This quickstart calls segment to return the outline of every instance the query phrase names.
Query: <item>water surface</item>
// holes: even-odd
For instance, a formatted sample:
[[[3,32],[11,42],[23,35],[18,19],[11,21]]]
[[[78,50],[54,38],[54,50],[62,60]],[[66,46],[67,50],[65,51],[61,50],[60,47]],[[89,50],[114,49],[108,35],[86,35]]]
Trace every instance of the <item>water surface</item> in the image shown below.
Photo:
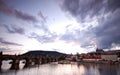
[[[35,66],[28,68],[24,68],[23,69],[24,65],[22,62],[20,65],[20,70],[7,70],[9,69],[11,65],[8,63],[11,61],[3,61],[2,70],[0,73],[0,75],[120,75],[120,65],[114,65],[98,64],[94,64],[86,63],[82,64],[78,63],[66,64],[60,64],[54,63],[46,64]]]

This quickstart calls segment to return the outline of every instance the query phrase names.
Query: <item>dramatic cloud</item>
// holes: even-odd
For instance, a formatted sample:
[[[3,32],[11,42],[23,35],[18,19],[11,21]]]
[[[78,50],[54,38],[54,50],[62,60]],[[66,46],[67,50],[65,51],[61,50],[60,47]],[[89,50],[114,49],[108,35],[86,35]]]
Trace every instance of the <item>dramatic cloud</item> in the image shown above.
[[[79,28],[75,29],[74,28],[70,29],[69,27],[66,27],[66,31],[65,34],[61,35],[60,40],[63,40],[69,43],[70,42],[72,42],[81,46],[81,47],[88,48],[92,46],[90,45],[95,46],[94,42],[93,35],[92,33],[85,30],[80,30]]]
[[[53,34],[41,35],[40,35],[36,33],[32,33],[29,37],[29,38],[33,38],[37,40],[41,43],[45,43],[54,42],[57,37],[57,35]]]
[[[119,16],[120,10],[117,10],[109,16],[109,19],[106,19],[103,23],[99,23],[102,24],[96,27],[94,33],[95,31],[95,35],[96,37],[98,42],[98,46],[104,48],[109,48],[113,45],[111,44],[116,44],[116,45],[120,44],[120,30],[119,32],[120,28],[120,20],[119,22],[120,18],[120,14]]]
[[[91,42],[86,40],[87,38],[94,39],[91,41],[94,41],[96,43],[97,47],[107,49],[107,48],[111,48],[113,44],[119,45],[120,43],[120,37],[119,39],[120,35],[119,31],[120,29],[120,14],[119,16],[120,10],[120,1],[118,0],[64,0],[62,6],[61,6],[63,10],[71,15],[76,18],[79,23],[81,23],[80,25],[84,23],[87,23],[89,26],[89,22],[91,22],[95,20],[96,20],[98,24],[97,25],[92,27],[88,29],[87,28],[85,32],[81,32],[81,34],[77,34],[80,36],[83,35],[83,37],[82,38],[78,38],[78,40],[82,41],[85,40],[85,41],[82,46],[84,47],[89,46],[93,45],[92,44],[88,44]],[[70,35],[72,34],[70,33],[66,33],[68,34],[63,37],[64,38],[65,40],[69,40],[65,38],[68,38],[68,36],[70,40],[74,40],[77,35]],[[89,32],[89,36],[88,34]]]
[[[40,42],[41,43],[45,43],[54,42],[54,41],[57,37],[58,36],[54,33],[53,33],[50,31],[48,26],[46,22],[47,22],[47,17],[44,16],[41,11],[37,14],[40,16],[41,20],[40,24],[36,25],[34,25],[34,28],[36,28],[44,33],[40,34],[38,34],[34,32],[30,34],[31,35],[27,37],[31,38],[34,38]],[[39,33],[40,33],[40,32],[39,31]]]
[[[12,42],[7,41],[0,37],[0,43],[6,45],[11,45],[18,46],[22,46],[24,45]]]
[[[2,26],[10,33],[11,33],[24,34],[25,34],[25,30],[22,28],[15,25],[12,25],[0,24],[0,26]]]
[[[79,21],[87,19],[88,21],[88,17],[90,19],[96,17],[94,16],[98,17],[103,15],[104,17],[104,14],[115,11],[115,10],[119,9],[120,5],[120,4],[119,0],[96,0],[98,1],[94,0],[64,0],[62,7],[63,10],[69,13],[73,16],[77,18],[78,20]]]
[[[16,9],[12,8],[9,6],[8,5],[6,1],[2,0],[0,0],[0,12],[2,12],[4,14],[14,16],[24,21],[37,22],[38,20],[37,21],[36,17],[33,16],[29,14]]]

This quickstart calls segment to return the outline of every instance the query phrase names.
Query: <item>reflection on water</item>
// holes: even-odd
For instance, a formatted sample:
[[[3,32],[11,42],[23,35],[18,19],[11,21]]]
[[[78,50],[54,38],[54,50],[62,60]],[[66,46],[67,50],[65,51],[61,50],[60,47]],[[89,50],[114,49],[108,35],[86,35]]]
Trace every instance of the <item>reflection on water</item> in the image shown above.
[[[2,60],[2,64],[1,68],[4,70],[8,70],[11,66],[12,65],[8,63],[12,62],[12,60],[4,60],[3,62]]]
[[[3,61],[2,64],[3,62],[2,69],[3,69],[1,73],[0,71],[0,75],[120,75],[120,65],[113,65],[97,64],[88,64],[90,63],[82,64],[75,63],[71,64],[56,64],[58,63],[45,64],[32,67],[23,69],[24,63],[23,65],[22,61],[20,61],[20,65],[18,66],[20,66],[20,70],[7,70],[9,69],[11,65],[8,63],[12,61]]]
[[[2,61],[2,66],[1,67],[3,71],[5,71],[9,70],[12,64],[11,65],[12,60],[6,60]],[[22,63],[26,60],[21,60],[19,65],[21,70],[22,68],[23,70],[23,68],[25,64]]]

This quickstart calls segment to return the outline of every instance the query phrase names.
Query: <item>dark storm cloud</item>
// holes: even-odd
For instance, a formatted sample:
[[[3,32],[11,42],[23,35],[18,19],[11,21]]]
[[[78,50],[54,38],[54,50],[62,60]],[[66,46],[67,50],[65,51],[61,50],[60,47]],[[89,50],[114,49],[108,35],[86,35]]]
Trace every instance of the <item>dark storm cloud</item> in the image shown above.
[[[120,1],[118,0],[64,0],[62,5],[62,9],[66,12],[70,14],[78,20],[76,21],[83,22],[88,22],[89,20],[89,18],[92,22],[95,17],[98,22],[98,26],[90,28],[89,29],[88,31],[87,28],[85,33],[82,32],[82,34],[83,34],[85,35],[81,38],[79,38],[77,39],[81,41],[81,39],[84,40],[88,37],[95,39],[95,41],[98,47],[101,48],[108,49],[106,48],[111,48],[112,44],[116,44],[116,45],[120,44],[120,15],[119,16],[120,10]],[[64,37],[70,38],[70,40],[74,40],[73,36],[76,37],[77,35],[71,35],[70,33],[66,33],[66,35]],[[83,47],[89,46],[89,41],[87,41],[82,44]],[[89,36],[88,34],[89,32]],[[77,34],[79,35],[81,34]],[[67,40],[66,38],[65,40]]]
[[[22,46],[24,45],[12,42],[7,41],[0,37],[0,43],[6,45],[11,45],[18,46]]]
[[[57,36],[54,34],[42,35],[40,35],[36,33],[32,33],[29,37],[29,38],[33,38],[37,40],[41,43],[45,43],[54,42],[54,40],[55,40]]]
[[[37,21],[36,17],[33,16],[29,14],[16,9],[12,8],[8,5],[6,1],[2,0],[0,0],[0,12],[4,14],[14,16],[24,21],[37,22],[38,20]]]
[[[120,14],[119,16],[120,10],[115,11],[111,16],[110,14],[109,19],[105,20],[105,22],[99,24],[102,24],[98,26],[95,28],[95,35],[97,39],[98,43],[98,46],[104,48],[109,48],[113,45],[111,44],[117,44],[115,45],[120,44]]]
[[[87,17],[92,17],[96,15],[97,15],[102,12],[101,9],[102,8],[105,6],[103,2],[103,0],[96,0],[98,1],[94,0],[64,0],[62,8],[64,8],[62,9],[69,13],[73,16],[77,18],[77,19],[81,19],[79,21],[83,20]]]
[[[119,0],[64,0],[62,7],[63,10],[70,13],[70,14],[78,19],[78,21],[83,20],[88,17],[92,18],[92,17],[100,15],[104,15],[106,13],[117,10],[118,8],[119,10],[120,4]]]
[[[21,34],[25,34],[25,30],[22,28],[15,25],[11,25],[1,24],[0,26],[4,27],[9,33],[14,33]]]

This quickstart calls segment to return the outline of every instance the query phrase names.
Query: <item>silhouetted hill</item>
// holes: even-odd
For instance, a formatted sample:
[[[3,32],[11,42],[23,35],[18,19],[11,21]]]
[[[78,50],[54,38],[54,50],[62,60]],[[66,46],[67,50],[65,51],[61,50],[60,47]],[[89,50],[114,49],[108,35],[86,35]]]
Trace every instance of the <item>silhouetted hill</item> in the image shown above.
[[[30,51],[26,53],[22,54],[23,55],[29,55],[27,56],[31,55],[35,56],[39,55],[44,56],[48,55],[49,56],[55,56],[66,55],[66,54],[55,51],[47,51],[38,50],[34,51]]]

